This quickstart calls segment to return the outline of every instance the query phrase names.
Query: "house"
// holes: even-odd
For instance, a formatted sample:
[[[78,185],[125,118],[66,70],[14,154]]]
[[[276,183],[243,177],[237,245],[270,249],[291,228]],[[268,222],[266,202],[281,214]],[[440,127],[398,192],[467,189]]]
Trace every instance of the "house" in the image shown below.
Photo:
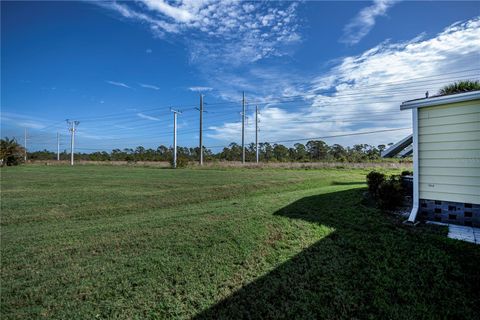
[[[427,220],[471,226],[480,227],[480,91],[470,92],[405,101],[400,106],[400,110],[411,110],[413,122],[413,163],[414,167],[413,206],[408,221],[414,223],[418,214]]]

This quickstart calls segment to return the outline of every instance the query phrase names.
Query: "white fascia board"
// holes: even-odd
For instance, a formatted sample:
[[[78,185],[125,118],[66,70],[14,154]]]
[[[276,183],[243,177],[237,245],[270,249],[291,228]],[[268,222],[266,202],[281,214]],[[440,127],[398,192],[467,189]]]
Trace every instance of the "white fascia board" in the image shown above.
[[[453,103],[460,102],[475,100],[480,100],[480,91],[471,91],[473,92],[468,92],[456,94],[434,97],[408,101],[403,102],[400,107],[400,110],[404,110],[424,107],[441,105]]]

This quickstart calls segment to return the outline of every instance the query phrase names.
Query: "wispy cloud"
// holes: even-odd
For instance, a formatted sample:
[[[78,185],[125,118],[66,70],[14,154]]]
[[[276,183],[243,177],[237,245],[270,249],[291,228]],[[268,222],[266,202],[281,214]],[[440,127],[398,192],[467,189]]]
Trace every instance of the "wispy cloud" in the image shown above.
[[[116,2],[106,2],[100,1],[95,4],[116,12],[120,14],[123,18],[139,21],[139,22],[148,24],[152,32],[157,36],[163,36],[164,32],[171,33],[177,33],[178,31],[176,25],[168,23],[162,20],[156,18],[144,13],[138,12],[134,9],[130,8],[128,5],[120,4]]]
[[[468,21],[451,25],[442,32],[431,38],[416,37],[410,41],[395,43],[382,43],[356,56],[346,57],[339,61],[327,72],[310,79],[305,90],[298,85],[293,86],[293,95],[299,95],[303,102],[297,102],[293,105],[303,104],[304,108],[297,108],[292,111],[283,104],[273,102],[262,108],[260,117],[261,141],[276,141],[297,138],[329,136],[339,133],[353,133],[411,127],[410,113],[400,112],[399,107],[402,101],[422,97],[427,90],[434,94],[444,85],[459,79],[479,79],[478,68],[478,60],[480,49],[480,17]],[[405,130],[364,136],[337,138],[326,142],[348,145],[366,142],[376,144],[393,142],[408,134],[410,130]],[[226,142],[239,140],[240,124],[235,122],[227,122],[222,125],[210,128],[214,131],[208,136]],[[248,139],[252,142],[254,131],[253,122],[253,114],[249,114]]]
[[[194,87],[189,87],[189,90],[195,92],[204,92],[213,90],[213,88],[212,87],[200,86],[192,86]]]
[[[156,117],[144,114],[145,113],[137,113],[137,116],[144,119],[155,121],[159,121],[160,119]]]
[[[351,20],[345,27],[343,36],[340,41],[349,45],[353,45],[356,44],[368,34],[374,26],[378,17],[386,14],[386,12],[399,0],[374,0],[372,5],[364,8],[358,13],[356,17]]]
[[[478,53],[480,49],[480,24],[478,18],[462,23],[456,23],[430,39],[421,35],[407,42],[393,43],[382,43],[358,55],[346,57],[332,62],[330,70],[321,74],[299,72],[284,65],[280,68],[268,67],[266,63],[253,63],[275,57],[288,57],[301,39],[297,14],[298,3],[285,2],[195,1],[180,0],[173,2],[160,1],[155,5],[146,0],[137,2],[115,3],[105,3],[101,5],[119,13],[122,17],[140,22],[147,26],[156,37],[174,37],[184,41],[190,56],[190,62],[196,66],[204,78],[205,87],[190,87],[191,91],[214,87],[215,93],[228,100],[240,100],[239,91],[244,90],[255,94],[248,94],[247,101],[257,100],[260,96],[265,101],[296,95],[301,97],[292,110],[274,102],[261,106],[261,141],[285,140],[299,137],[328,136],[337,133],[353,133],[368,130],[379,130],[411,126],[409,115],[398,111],[399,104],[404,100],[423,96],[425,91],[433,92],[455,78],[438,76],[478,65]],[[345,27],[341,41],[348,44],[356,44],[371,31],[379,17],[384,16],[397,1],[375,0],[372,5],[365,7]],[[238,123],[231,121],[211,128],[209,136],[223,142],[238,141],[240,128]],[[409,132],[397,132],[368,136],[369,143],[389,143]],[[406,85],[405,80],[431,76],[436,81],[427,81],[419,85]],[[338,139],[334,142],[349,144],[367,141],[365,136]],[[248,114],[247,139],[253,139],[253,114]],[[388,111],[395,113],[386,120],[377,117]],[[355,115],[341,119],[336,117],[339,113]],[[385,87],[385,83],[401,83]]]
[[[199,63],[214,62],[219,63],[225,60],[225,65],[239,65],[246,62],[252,62],[269,57],[289,54],[291,45],[299,42],[301,38],[298,30],[299,26],[296,15],[297,3],[278,2],[274,3],[266,2],[216,1],[194,1],[182,0],[171,3],[159,0],[141,0],[141,1],[122,4],[115,2],[102,2],[98,5],[119,13],[124,18],[135,20],[147,25],[155,36],[162,37],[169,35],[181,35],[190,51],[190,61]]]
[[[124,83],[120,82],[106,80],[106,82],[112,85],[121,87],[128,88],[130,89],[131,87]]]
[[[139,85],[144,88],[152,89],[155,90],[159,90],[160,88],[154,85],[149,84],[145,84],[141,83]]]
[[[0,115],[0,122],[2,123],[2,127],[7,124],[22,128],[39,129],[43,129],[48,126],[52,126],[51,124],[53,121],[35,117],[15,113],[3,112]],[[3,132],[3,127],[2,130]]]
[[[162,0],[143,0],[143,3],[151,10],[156,11],[166,16],[171,18],[176,21],[182,23],[186,23],[194,19],[194,15],[189,11],[185,5],[178,7],[173,6],[166,3]]]

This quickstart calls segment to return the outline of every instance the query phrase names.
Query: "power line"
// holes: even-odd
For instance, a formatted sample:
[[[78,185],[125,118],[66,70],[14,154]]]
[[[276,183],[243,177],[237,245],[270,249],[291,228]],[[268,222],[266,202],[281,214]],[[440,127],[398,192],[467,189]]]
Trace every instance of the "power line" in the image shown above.
[[[411,85],[418,86],[418,82],[431,82],[432,79],[449,75],[476,71],[480,70],[480,68],[472,68],[463,70],[455,71],[439,74],[413,78],[396,81],[386,82],[378,84],[363,85],[354,87],[348,90],[359,90],[369,88],[379,88],[406,83]],[[276,103],[296,97],[301,98],[310,98],[315,95],[338,92],[336,88],[331,90],[326,90],[319,92],[313,92],[306,94],[282,97],[281,99],[266,101],[268,100],[251,100],[250,104],[259,104]],[[125,112],[121,113],[115,113],[103,115],[91,118],[80,117],[79,120],[86,121],[97,120],[124,115],[125,116],[131,116],[132,112]],[[166,110],[170,106],[161,106],[152,108],[135,110],[136,113],[141,113],[151,111]],[[207,103],[207,105],[215,105],[238,104],[240,100],[238,101],[232,101],[213,103]],[[447,77],[444,79],[436,79],[436,81],[453,81],[452,77]],[[183,105],[182,107],[185,111],[189,106],[193,109],[196,105]],[[410,84],[411,81],[419,80],[422,79],[426,79],[417,82],[416,84]],[[478,76],[478,74],[474,74],[471,76]],[[465,75],[461,78],[471,75]]]
[[[316,137],[302,138],[283,140],[271,141],[266,141],[262,143],[270,143],[272,144],[277,143],[281,143],[301,141],[314,140],[334,138],[341,137],[351,136],[366,135],[370,134],[390,132],[406,130],[411,130],[411,127],[406,127],[402,128],[388,129],[381,130],[369,131],[353,133],[342,134],[325,136]],[[217,145],[215,146],[207,146],[204,148],[210,149],[226,147],[229,147],[229,145]],[[101,151],[106,149],[100,148],[76,148],[82,150],[96,150]],[[123,150],[118,148],[111,148],[114,149],[118,149]],[[129,149],[128,147],[123,149]]]
[[[256,104],[261,105],[293,103],[297,101],[303,101],[306,99],[316,100],[314,99],[334,100],[332,101],[324,101],[323,103],[327,106],[332,106],[345,104],[352,100],[358,103],[363,102],[366,104],[377,104],[387,102],[387,100],[377,101],[380,99],[389,99],[391,103],[399,101],[391,98],[405,96],[407,92],[412,95],[419,95],[423,93],[425,89],[418,89],[418,84],[412,84],[411,88],[400,88],[385,90],[377,90],[373,92],[363,93],[346,93],[330,96],[321,96],[318,94],[306,94],[280,98],[273,100],[262,100]],[[119,125],[128,123],[145,121],[145,119],[141,119],[131,120],[131,113],[127,116],[125,116],[116,119],[119,120],[125,119],[125,121],[115,122],[113,124]],[[319,103],[323,101],[320,101],[315,102],[304,105],[295,105],[291,107],[299,107],[303,106],[308,107],[315,107],[315,103]],[[222,102],[215,105],[221,105],[226,108],[230,106],[234,107],[233,103],[226,103]],[[253,105],[255,102],[251,102],[246,105]],[[156,123],[159,123],[166,120],[160,120]],[[354,88],[353,90],[359,90],[359,88]],[[372,96],[372,94],[376,94],[377,96]],[[448,81],[452,81],[451,77]],[[384,97],[378,95],[382,95],[384,93]],[[224,113],[229,113],[228,111]]]
[[[298,117],[293,111],[286,116],[294,115],[293,118],[280,119],[290,123],[313,124],[351,122],[351,123],[370,122],[383,120],[398,121],[407,120],[399,117],[392,119],[370,117],[366,119],[351,117],[357,115],[379,114],[383,116],[388,114],[388,109],[366,112],[368,111],[336,112],[333,116],[327,113],[331,107],[343,106],[347,108],[361,104],[369,105],[396,103],[399,101],[394,97],[402,97],[419,92],[423,93],[423,89],[419,89],[420,83],[429,82],[425,85],[431,86],[434,84],[452,80],[459,77],[464,78],[466,73],[480,70],[480,68],[471,69],[415,78],[399,81],[387,82],[374,85],[353,86],[340,91],[336,88],[328,90],[312,90],[303,94],[282,97],[275,99],[263,99],[257,104],[266,106],[274,104],[291,104],[278,109],[282,110],[294,108],[298,110]],[[149,119],[131,119],[133,112],[106,115],[90,118],[90,121],[107,121],[109,128],[91,130],[98,134],[104,130],[111,133],[125,128],[112,129],[111,126],[126,124],[133,130],[141,129],[145,132],[149,130],[158,130],[159,126],[163,129],[165,121],[162,116],[145,114],[145,117],[161,117],[160,120],[149,123],[141,123]],[[245,150],[245,122],[254,115],[258,121],[258,112],[253,113],[252,116],[248,116],[246,107],[257,101],[253,100],[247,103],[243,94],[242,101],[242,160],[244,160]],[[205,119],[208,123],[213,120],[224,119],[231,123],[235,121],[226,120],[235,117],[236,113],[226,110],[223,112],[216,112]],[[224,109],[229,109],[238,107],[238,101],[229,101],[214,103],[206,103],[207,106],[220,106]],[[200,135],[200,140],[204,131],[218,131],[222,126],[213,126],[203,130],[203,119],[201,114]],[[146,112],[163,110],[163,106],[151,109],[135,110],[137,114]],[[44,134],[29,136],[29,140],[33,143],[38,139],[49,134]],[[102,137],[102,141],[125,140],[125,136],[116,138]],[[306,113],[311,121],[305,121],[300,118],[300,112]],[[56,126],[60,122],[57,122],[38,130],[45,131]],[[196,132],[196,130],[184,130],[178,135],[184,135]],[[170,133],[152,135],[152,139],[158,139]],[[143,135],[132,138],[145,140],[150,137]],[[300,104],[294,102],[307,100],[312,101],[307,104]],[[267,118],[274,124],[280,120]],[[74,138],[72,133],[72,159],[73,157],[73,144]],[[338,118],[350,114],[350,118]],[[175,145],[177,133],[175,129],[174,140]],[[361,90],[371,88],[367,93]],[[301,110],[304,106],[312,109]],[[337,136],[317,137],[318,138],[328,138]],[[473,77],[478,77],[478,73],[474,73]],[[55,139],[52,137],[43,142]],[[316,139],[314,137],[301,140]],[[176,119],[173,127],[176,129]],[[202,112],[203,110],[203,96],[202,98]],[[200,145],[202,151],[203,140]],[[454,77],[445,77],[456,74]],[[187,109],[187,112],[196,108]],[[273,143],[291,141],[278,141]],[[328,97],[328,93],[334,93]]]
[[[387,129],[383,130],[370,131],[355,133],[345,134],[333,135],[317,137],[301,138],[285,140],[271,141],[263,142],[266,143],[282,143],[299,141],[314,140],[333,138],[340,137],[352,136],[363,135],[388,132],[399,131],[403,130],[412,129],[411,127],[406,127],[404,128]],[[220,145],[218,146],[209,146],[206,148],[212,148],[229,147],[224,145]]]
[[[347,119],[322,120],[314,121],[306,121],[291,119],[280,119],[283,121],[290,123],[312,124],[333,123],[339,123],[343,122],[354,123],[367,123],[377,121],[387,120],[394,121],[401,121],[408,120],[408,118],[397,118],[393,119],[389,118],[380,118],[360,119],[356,119],[351,118]],[[163,134],[146,135],[134,137],[136,136],[129,136],[130,139],[134,138],[143,139],[154,139],[156,140],[161,137],[165,137],[170,136],[170,133],[161,133]],[[191,130],[187,130],[176,134],[182,136],[190,134],[197,132],[197,130],[193,129]],[[101,140],[106,141],[125,140],[125,137],[120,137],[116,138],[104,138]],[[206,128],[208,129],[203,129],[203,131],[216,131],[220,128]],[[267,127],[262,130],[268,132],[269,130]]]
[[[269,119],[269,122],[284,121],[292,122],[297,123],[325,123],[348,122],[354,123],[365,122],[370,122],[374,120],[393,120],[391,119],[381,117],[389,114],[393,115],[398,114],[398,111],[387,112],[381,111],[373,111],[369,112],[347,112],[338,114],[338,116],[331,117],[324,115],[309,115],[308,118],[311,119],[319,119],[315,121],[306,121],[302,119],[297,117],[281,119]],[[136,138],[156,138],[166,136],[171,134],[169,133],[136,136]],[[103,136],[102,140],[124,140],[125,137],[112,138],[104,137]],[[191,130],[182,131],[181,135],[193,133],[197,130],[193,129]],[[218,130],[218,126],[217,128],[209,128],[203,130],[205,131],[213,131]],[[408,118],[401,118],[397,118],[393,119],[394,121],[399,120],[405,120]],[[364,117],[358,118],[350,118],[355,115],[359,115]],[[153,125],[152,129],[156,129],[158,127]],[[53,136],[49,139],[53,140],[55,138]],[[369,116],[369,118],[365,119],[364,116]],[[98,133],[100,132],[97,130],[94,132]],[[345,115],[349,117],[341,117]],[[111,132],[111,129],[106,131]],[[103,132],[101,129],[100,133]],[[374,115],[379,115],[380,117]]]
[[[387,120],[391,120],[391,119],[380,117],[382,116],[390,114],[398,114],[398,111],[389,113],[379,111],[381,112],[357,113],[359,112],[351,113],[347,113],[351,116],[346,118],[344,117],[325,117],[324,115],[310,116],[309,115],[309,119],[314,119],[318,118],[320,120],[314,121],[308,121],[302,120],[298,117],[282,119],[269,119],[269,122],[284,121],[292,123],[298,123],[313,124],[346,122],[353,123],[370,122],[374,121]],[[160,137],[170,136],[170,133],[165,133],[161,134],[147,135],[134,136],[130,136],[127,138],[144,139],[157,139]],[[102,137],[102,141],[106,141],[125,140],[126,137],[117,137],[119,138],[111,137]],[[379,117],[370,117],[366,120],[364,117],[360,118],[350,118],[356,114],[366,116],[378,114],[382,115]],[[180,132],[180,135],[185,135],[190,134],[195,132],[197,130],[188,130]],[[216,131],[220,128],[209,128],[203,130],[205,131]],[[398,118],[398,117],[392,120],[394,121],[398,121],[407,120],[407,118]],[[51,138],[46,140],[47,141],[52,142],[56,139],[52,136]],[[40,142],[36,136],[34,139],[39,143]],[[341,116],[344,114],[339,114]]]

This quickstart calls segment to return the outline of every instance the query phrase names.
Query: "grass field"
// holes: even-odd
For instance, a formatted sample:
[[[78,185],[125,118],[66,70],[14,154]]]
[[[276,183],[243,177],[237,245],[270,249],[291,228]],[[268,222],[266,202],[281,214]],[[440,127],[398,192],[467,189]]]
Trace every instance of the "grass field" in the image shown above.
[[[341,318],[422,319],[455,318],[478,319],[480,312],[480,246],[445,238],[445,228],[421,226],[414,228],[402,225],[400,220],[362,204],[366,169],[319,169],[313,170],[261,169],[192,169],[176,170],[153,168],[110,166],[33,166],[1,168],[1,319],[17,319],[51,318],[55,319],[100,318],[140,319],[147,318],[313,318],[336,319]]]

